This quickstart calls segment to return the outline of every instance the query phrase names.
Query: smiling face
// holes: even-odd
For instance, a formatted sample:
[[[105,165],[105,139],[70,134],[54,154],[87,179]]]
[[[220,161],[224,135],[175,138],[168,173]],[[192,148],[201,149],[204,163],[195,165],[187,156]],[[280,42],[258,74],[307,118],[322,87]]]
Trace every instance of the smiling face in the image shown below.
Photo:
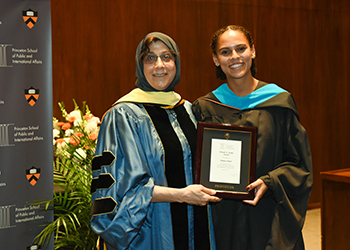
[[[240,79],[248,77],[252,77],[250,69],[252,64],[252,59],[255,58],[255,50],[254,45],[250,47],[248,40],[242,32],[238,30],[228,30],[219,36],[217,41],[216,54],[213,54],[213,60],[216,65],[220,65],[222,70],[225,74],[228,80],[229,81],[235,79]]]
[[[173,57],[168,61],[168,56],[170,51],[168,47],[164,43],[160,41],[154,41],[149,46],[149,53],[144,58],[148,58],[153,55],[153,56],[157,56],[155,63],[149,62],[147,64],[145,60],[143,63],[143,68],[145,77],[149,84],[155,89],[161,91],[166,89],[172,82],[176,74],[176,67],[175,62]],[[171,52],[170,55],[171,57]]]

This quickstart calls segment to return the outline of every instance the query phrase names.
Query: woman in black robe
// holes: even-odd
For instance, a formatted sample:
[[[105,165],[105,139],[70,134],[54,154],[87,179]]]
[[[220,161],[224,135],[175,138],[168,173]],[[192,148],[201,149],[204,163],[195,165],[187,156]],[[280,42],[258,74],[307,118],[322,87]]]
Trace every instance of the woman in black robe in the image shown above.
[[[238,249],[243,250],[252,250],[273,249],[277,250],[296,249],[304,249],[302,230],[313,181],[311,155],[307,135],[305,130],[300,123],[297,109],[292,94],[274,84],[268,84],[255,78],[255,61],[256,53],[254,44],[249,31],[240,26],[230,25],[219,30],[213,35],[211,45],[213,56],[213,60],[217,68],[217,77],[228,81],[215,90],[196,100],[193,105],[193,111],[198,121],[230,124],[244,126],[253,126],[258,127],[256,165],[256,181],[247,186],[247,190],[255,190],[255,196],[254,200],[236,200],[224,199],[219,203],[211,205],[212,209],[217,250],[224,250]]]

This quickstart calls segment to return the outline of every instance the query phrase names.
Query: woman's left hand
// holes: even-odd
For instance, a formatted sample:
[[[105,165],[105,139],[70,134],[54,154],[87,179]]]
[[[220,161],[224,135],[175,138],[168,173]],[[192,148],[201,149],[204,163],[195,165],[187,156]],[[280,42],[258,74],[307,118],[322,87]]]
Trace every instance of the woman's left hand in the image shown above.
[[[243,202],[251,205],[256,206],[256,205],[268,189],[268,188],[264,182],[260,179],[259,179],[247,186],[247,190],[250,191],[254,189],[255,189],[255,196],[253,200],[243,200]]]

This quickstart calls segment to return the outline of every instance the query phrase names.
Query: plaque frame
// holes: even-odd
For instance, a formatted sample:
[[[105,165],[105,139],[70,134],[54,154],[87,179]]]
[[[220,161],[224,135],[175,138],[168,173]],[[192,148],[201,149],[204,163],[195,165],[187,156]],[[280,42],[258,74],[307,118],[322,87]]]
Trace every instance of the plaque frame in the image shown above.
[[[257,136],[257,127],[240,126],[211,123],[198,122],[197,129],[197,147],[196,158],[195,181],[196,184],[200,184],[206,187],[217,191],[216,196],[223,198],[246,200],[253,200],[255,195],[254,190],[248,191],[245,189],[249,184],[255,181],[256,156]],[[213,139],[238,141],[241,145],[240,170],[239,182],[237,183],[210,182],[210,176]]]

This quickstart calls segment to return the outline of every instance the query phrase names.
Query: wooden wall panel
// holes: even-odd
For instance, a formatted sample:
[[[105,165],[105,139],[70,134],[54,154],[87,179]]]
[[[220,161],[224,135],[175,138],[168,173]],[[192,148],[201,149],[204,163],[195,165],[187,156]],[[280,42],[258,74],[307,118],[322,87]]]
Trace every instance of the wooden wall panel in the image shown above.
[[[266,0],[128,0],[52,0],[53,85],[54,115],[60,117],[57,101],[65,101],[68,111],[73,108],[72,99],[76,99],[78,103],[86,101],[94,114],[101,117],[105,110],[117,99],[134,88],[135,76],[135,51],[138,44],[149,31],[161,31],[171,36],[179,45],[181,56],[181,80],[176,89],[183,97],[191,101],[219,86],[221,82],[215,78],[215,68],[212,62],[209,44],[212,34],[219,28],[228,24],[239,24],[245,26],[251,31],[256,43],[258,72],[256,78],[269,82],[273,82],[290,91],[296,100],[302,123],[308,132],[313,157],[314,171],[314,187],[310,201],[313,205],[319,203],[321,198],[321,187],[320,172],[347,167],[348,144],[350,136],[347,126],[350,122],[349,105],[349,58],[350,2],[346,0],[329,1],[321,0],[270,1]]]
[[[67,106],[73,108],[70,99],[74,98],[79,101],[86,100],[96,115],[101,116],[108,107],[117,99],[134,88],[135,76],[135,53],[137,45],[147,33],[154,31],[161,31],[171,36],[177,43],[180,49],[182,69],[181,81],[176,90],[186,98],[193,100],[198,96],[196,82],[207,82],[208,78],[215,82],[215,70],[212,66],[212,62],[209,50],[209,41],[212,34],[218,27],[217,4],[213,2],[187,1],[172,1],[166,2],[161,0],[147,1],[96,1],[92,0],[78,1],[52,0],[53,65],[54,71],[54,104],[61,100],[67,101]],[[210,21],[205,29],[203,21],[210,16]],[[54,114],[59,115],[58,107],[54,107]],[[211,68],[211,71],[203,70]]]

